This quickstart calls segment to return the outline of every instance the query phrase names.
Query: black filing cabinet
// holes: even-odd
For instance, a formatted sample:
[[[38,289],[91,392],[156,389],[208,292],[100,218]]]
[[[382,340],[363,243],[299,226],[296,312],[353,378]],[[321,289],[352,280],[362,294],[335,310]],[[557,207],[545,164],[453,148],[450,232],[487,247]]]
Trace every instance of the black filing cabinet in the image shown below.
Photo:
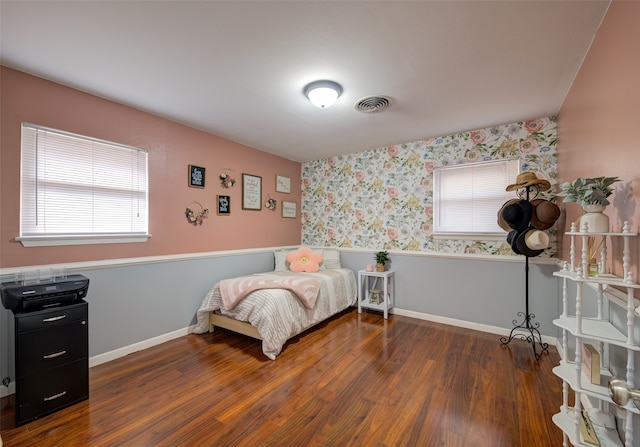
[[[88,303],[81,300],[75,304],[29,312],[15,313],[16,403],[16,426],[24,424],[88,398],[89,392],[88,365]]]

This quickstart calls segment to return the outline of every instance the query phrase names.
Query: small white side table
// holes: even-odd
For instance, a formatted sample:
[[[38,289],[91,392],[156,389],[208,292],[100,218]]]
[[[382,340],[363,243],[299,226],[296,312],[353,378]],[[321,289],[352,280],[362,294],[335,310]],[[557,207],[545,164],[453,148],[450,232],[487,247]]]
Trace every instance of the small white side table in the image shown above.
[[[374,309],[383,311],[384,319],[388,319],[388,310],[394,307],[395,299],[395,271],[386,271],[382,272],[361,270],[358,273],[358,313],[362,313],[362,308]],[[381,291],[381,302],[377,303],[371,299],[375,298],[375,294],[372,298],[371,289],[377,289]]]

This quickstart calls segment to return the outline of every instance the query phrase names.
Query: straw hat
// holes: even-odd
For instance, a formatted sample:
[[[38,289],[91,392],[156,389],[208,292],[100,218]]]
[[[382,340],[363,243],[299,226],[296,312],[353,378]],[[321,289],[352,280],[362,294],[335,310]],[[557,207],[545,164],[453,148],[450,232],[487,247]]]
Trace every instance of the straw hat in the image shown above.
[[[505,191],[512,191],[524,188],[531,186],[538,185],[540,191],[545,191],[550,189],[550,184],[547,180],[543,179],[538,179],[535,173],[530,171],[528,171],[518,175],[515,183],[507,186]]]

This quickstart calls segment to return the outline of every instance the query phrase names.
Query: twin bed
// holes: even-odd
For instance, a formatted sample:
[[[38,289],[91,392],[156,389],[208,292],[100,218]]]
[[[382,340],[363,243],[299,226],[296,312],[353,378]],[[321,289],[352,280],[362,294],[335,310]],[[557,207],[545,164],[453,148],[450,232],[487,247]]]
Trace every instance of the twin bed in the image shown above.
[[[329,249],[312,251],[314,255],[320,254],[319,270],[309,272],[295,272],[300,263],[287,261],[287,254],[292,260],[292,254],[297,255],[304,247],[298,250],[275,251],[275,269],[271,272],[254,274],[220,281],[207,294],[197,312],[197,324],[193,331],[197,334],[214,331],[214,327],[222,327],[261,340],[263,353],[270,359],[274,360],[288,339],[296,335],[357,303],[357,290],[355,276],[352,270],[340,267],[339,251]],[[308,259],[303,257],[303,270]]]

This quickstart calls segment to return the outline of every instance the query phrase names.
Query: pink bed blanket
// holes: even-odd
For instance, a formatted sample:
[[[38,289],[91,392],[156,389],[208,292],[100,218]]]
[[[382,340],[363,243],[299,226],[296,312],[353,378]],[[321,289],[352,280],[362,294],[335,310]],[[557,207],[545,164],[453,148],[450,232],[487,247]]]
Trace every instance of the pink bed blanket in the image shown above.
[[[313,309],[317,299],[321,284],[319,280],[303,276],[299,277],[289,277],[260,275],[258,276],[247,276],[222,280],[219,282],[219,286],[221,298],[224,305],[227,310],[231,310],[243,299],[249,294],[254,291],[262,289],[285,289],[294,293],[307,309]]]

